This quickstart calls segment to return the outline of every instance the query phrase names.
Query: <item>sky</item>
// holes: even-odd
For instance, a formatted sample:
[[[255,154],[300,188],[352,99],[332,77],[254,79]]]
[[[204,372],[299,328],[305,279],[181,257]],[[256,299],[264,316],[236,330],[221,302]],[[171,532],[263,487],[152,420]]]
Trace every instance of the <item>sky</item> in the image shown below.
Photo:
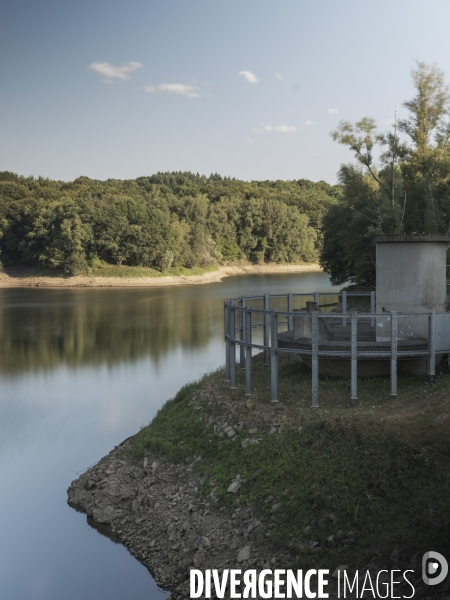
[[[226,0],[76,0],[16,0],[0,5],[0,170],[67,181],[82,175],[97,179],[128,179],[164,171],[190,171],[204,174],[217,173],[246,180],[306,179],[336,183],[340,164],[352,161],[351,151],[333,142],[330,133],[341,120],[355,121],[365,116],[374,118],[382,131],[390,128],[396,105],[399,119],[407,115],[402,103],[415,95],[410,76],[416,60],[439,66],[450,82],[449,0]]]

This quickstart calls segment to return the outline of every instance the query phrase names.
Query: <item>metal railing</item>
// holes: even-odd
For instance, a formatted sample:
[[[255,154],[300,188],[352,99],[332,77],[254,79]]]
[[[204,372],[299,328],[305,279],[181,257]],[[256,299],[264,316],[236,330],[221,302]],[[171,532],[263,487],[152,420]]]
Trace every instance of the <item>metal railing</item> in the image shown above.
[[[375,313],[375,292],[357,293],[317,293],[310,294],[280,294],[243,297],[226,300],[224,308],[224,317],[226,352],[226,377],[232,389],[236,388],[236,365],[238,359],[240,368],[245,369],[245,381],[246,395],[252,395],[252,355],[263,351],[265,364],[270,365],[272,402],[278,402],[278,359],[280,354],[286,354],[290,360],[297,354],[311,364],[312,407],[319,407],[319,366],[322,360],[328,362],[336,358],[350,363],[351,395],[350,404],[357,405],[358,361],[382,360],[388,361],[390,377],[390,392],[392,396],[397,396],[397,369],[399,360],[416,359],[426,360],[428,378],[433,381],[435,374],[436,353],[450,352],[450,313],[436,313],[432,311],[425,313],[403,314],[387,311],[380,314]],[[365,303],[367,312],[348,312],[348,306],[355,300]],[[323,308],[329,308],[341,304],[342,312],[318,312]],[[338,302],[323,302],[334,297]]]

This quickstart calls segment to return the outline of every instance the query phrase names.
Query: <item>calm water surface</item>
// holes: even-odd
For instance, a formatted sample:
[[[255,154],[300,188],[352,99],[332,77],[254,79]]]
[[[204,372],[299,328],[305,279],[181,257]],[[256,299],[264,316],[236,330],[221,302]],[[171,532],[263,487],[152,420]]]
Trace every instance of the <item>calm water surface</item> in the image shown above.
[[[163,600],[170,594],[159,590],[149,573],[121,546],[101,535],[87,524],[85,516],[68,507],[66,489],[79,471],[96,462],[116,445],[150,421],[160,406],[184,384],[224,363],[223,324],[223,300],[228,297],[266,293],[331,291],[327,275],[318,273],[283,275],[256,275],[227,278],[221,283],[199,286],[141,289],[12,289],[0,290],[0,587],[0,598],[7,600],[44,599],[49,600]]]

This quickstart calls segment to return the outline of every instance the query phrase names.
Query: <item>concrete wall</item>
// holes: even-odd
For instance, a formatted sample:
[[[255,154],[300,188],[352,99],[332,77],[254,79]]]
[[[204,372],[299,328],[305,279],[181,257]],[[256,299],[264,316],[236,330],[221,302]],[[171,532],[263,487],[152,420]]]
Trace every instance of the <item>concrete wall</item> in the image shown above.
[[[421,313],[433,310],[440,312],[446,312],[446,253],[450,236],[446,235],[414,236],[380,236],[376,238],[376,312],[381,314],[383,306],[386,310],[409,313]],[[428,332],[426,319],[419,319],[424,323],[411,319],[398,319],[398,337],[428,337]],[[390,339],[390,334],[382,324],[377,322],[377,337],[379,341]]]

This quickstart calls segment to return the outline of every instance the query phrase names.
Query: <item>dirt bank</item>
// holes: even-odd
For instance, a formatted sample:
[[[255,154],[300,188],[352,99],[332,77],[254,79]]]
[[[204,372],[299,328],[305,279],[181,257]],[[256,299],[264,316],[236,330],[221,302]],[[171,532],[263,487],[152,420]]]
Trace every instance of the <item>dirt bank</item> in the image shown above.
[[[37,287],[54,288],[69,287],[82,288],[91,287],[95,288],[112,287],[152,287],[199,284],[206,284],[220,281],[227,276],[233,275],[267,273],[288,273],[319,272],[323,269],[317,264],[291,265],[266,264],[262,265],[224,266],[216,270],[202,275],[178,276],[148,277],[127,278],[115,277],[79,276],[67,277],[48,277],[28,276],[24,277],[19,275],[0,273],[0,288],[13,287]]]

